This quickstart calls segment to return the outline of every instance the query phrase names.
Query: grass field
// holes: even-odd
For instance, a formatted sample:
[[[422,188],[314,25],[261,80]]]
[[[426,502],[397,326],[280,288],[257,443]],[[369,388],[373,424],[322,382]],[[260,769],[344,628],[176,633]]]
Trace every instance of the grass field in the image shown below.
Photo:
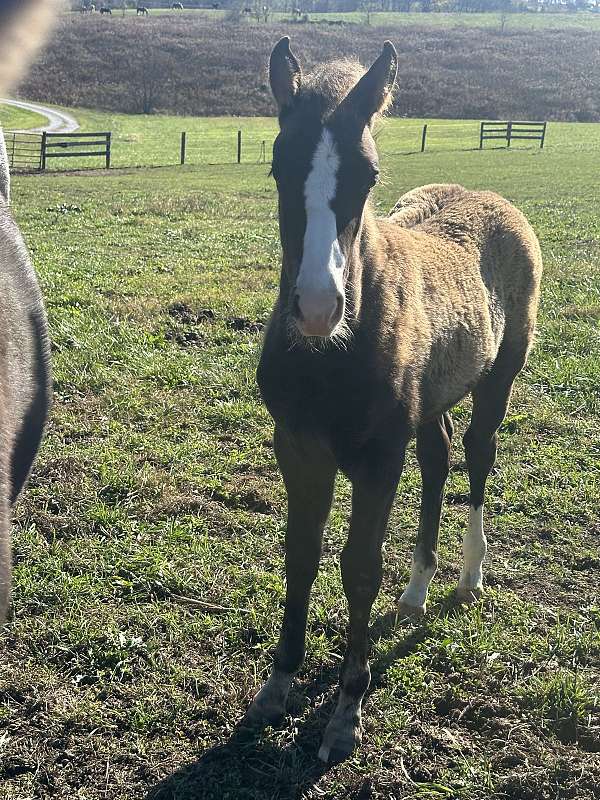
[[[33,112],[4,104],[0,104],[0,126],[6,130],[35,128],[45,124],[47,121],[45,117]]]
[[[265,165],[253,164],[17,176],[12,201],[44,286],[52,331],[56,392],[50,430],[28,491],[16,510],[14,620],[3,634],[0,658],[0,795],[7,800],[51,798],[90,800],[287,800],[293,798],[460,798],[464,800],[592,800],[600,787],[600,600],[598,592],[600,516],[599,353],[600,337],[600,185],[596,146],[558,145],[551,125],[548,149],[460,150],[397,156],[392,125],[380,137],[385,178],[375,196],[383,213],[401,192],[425,182],[452,181],[495,189],[510,198],[529,216],[542,242],[546,267],[537,344],[503,425],[498,465],[490,482],[486,515],[490,547],[484,600],[468,610],[454,610],[450,601],[460,564],[460,538],[468,517],[467,484],[460,438],[468,419],[468,401],[454,412],[458,431],[441,538],[440,564],[429,615],[421,625],[402,625],[393,612],[406,580],[417,518],[419,483],[412,453],[400,488],[385,549],[385,578],[373,617],[373,683],[366,706],[364,747],[346,763],[324,770],[316,760],[319,740],[334,703],[346,618],[338,566],[348,511],[348,484],[340,479],[312,604],[306,666],[295,686],[284,727],[250,735],[236,727],[269,662],[281,617],[284,495],[271,448],[271,423],[258,398],[254,377],[261,332],[277,290],[279,250],[274,187]]]
[[[172,166],[180,163],[181,132],[185,131],[187,136],[186,163],[193,165],[206,164],[233,164],[237,158],[237,132],[242,130],[242,162],[246,165],[258,165],[262,160],[270,161],[273,142],[277,132],[277,121],[271,117],[216,117],[206,118],[164,115],[131,115],[96,112],[85,109],[68,109],[80,123],[82,132],[111,130],[112,134],[112,162],[113,167]],[[386,120],[377,133],[377,139],[382,152],[391,156],[408,155],[421,157],[420,150],[423,125],[428,125],[426,145],[427,154],[436,154],[478,150],[480,120],[411,119],[394,117]],[[600,123],[567,123],[551,122],[548,126],[545,150],[568,159],[583,153],[591,154],[600,150]],[[48,169],[61,170],[103,168],[104,158],[69,159],[48,160]],[[529,152],[533,157],[539,147],[539,142],[515,141],[510,148]],[[504,141],[487,141],[485,149],[504,149]],[[10,107],[0,106],[0,120],[4,113]],[[38,125],[39,116],[35,115],[30,124]],[[6,130],[13,126],[5,123]],[[13,127],[27,127],[23,124]]]
[[[425,13],[413,12],[408,13],[372,12],[369,16],[371,26],[396,26],[400,28],[408,26],[420,26],[450,28],[459,27],[501,28],[500,13]],[[600,14],[591,12],[571,13],[510,13],[505,16],[505,29],[524,30],[560,30],[565,29],[600,30]],[[169,9],[152,9],[148,10],[151,16],[171,16],[175,18],[189,15],[211,23],[223,20],[227,17],[228,12],[224,10],[202,9],[186,9],[182,12]],[[366,24],[367,18],[366,12],[309,13],[309,19],[311,23],[343,22],[347,24]],[[277,12],[268,16],[271,22],[291,21],[290,14]],[[246,22],[251,25],[260,25],[253,16],[248,15]],[[125,16],[136,16],[136,9],[127,9]],[[114,11],[112,16],[117,19],[123,16],[122,11]]]

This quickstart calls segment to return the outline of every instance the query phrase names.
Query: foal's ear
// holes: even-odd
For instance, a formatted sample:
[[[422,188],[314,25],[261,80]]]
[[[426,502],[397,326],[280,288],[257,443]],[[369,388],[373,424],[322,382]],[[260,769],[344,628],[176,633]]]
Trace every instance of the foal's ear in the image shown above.
[[[363,124],[369,124],[374,114],[384,111],[392,99],[392,93],[397,74],[398,62],[397,53],[391,41],[385,41],[382,52],[370,68],[349,93],[343,101],[342,106],[356,115]]]
[[[290,38],[285,35],[275,46],[271,54],[269,64],[269,76],[271,89],[278,106],[280,115],[283,109],[291,105],[293,100],[300,88],[302,76],[302,72],[298,61],[290,49]]]

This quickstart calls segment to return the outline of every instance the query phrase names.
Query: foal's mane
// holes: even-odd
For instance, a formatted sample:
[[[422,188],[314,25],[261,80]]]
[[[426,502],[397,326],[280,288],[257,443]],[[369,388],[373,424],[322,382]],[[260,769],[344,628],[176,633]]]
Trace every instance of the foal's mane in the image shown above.
[[[303,76],[301,85],[295,100],[295,107],[301,109],[302,113],[312,117],[316,116],[321,122],[326,121],[365,74],[366,70],[356,59],[342,58],[321,64]],[[373,128],[374,124],[383,116],[392,103],[393,91],[389,91],[382,107],[372,116],[369,127]]]
[[[339,59],[319,65],[313,70],[303,77],[301,87],[297,97],[297,103],[308,113],[316,114],[322,119],[327,118],[339,105],[344,98],[365,73],[365,69],[356,60],[348,59]]]

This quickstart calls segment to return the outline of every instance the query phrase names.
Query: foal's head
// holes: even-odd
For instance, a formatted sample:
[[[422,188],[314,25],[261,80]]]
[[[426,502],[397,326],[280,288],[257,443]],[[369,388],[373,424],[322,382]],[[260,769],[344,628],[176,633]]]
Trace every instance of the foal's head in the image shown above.
[[[346,289],[353,252],[361,229],[364,208],[371,190],[378,178],[378,157],[371,131],[372,119],[389,104],[397,70],[397,53],[390,42],[385,43],[381,55],[366,73],[357,63],[344,61],[327,64],[304,78],[299,64],[289,47],[289,40],[286,36],[275,46],[270,59],[270,84],[279,108],[280,132],[274,144],[272,172],[278,187],[280,230],[283,253],[284,285],[289,291],[289,297],[282,298],[294,329],[304,336],[325,339],[342,337],[345,331]]]

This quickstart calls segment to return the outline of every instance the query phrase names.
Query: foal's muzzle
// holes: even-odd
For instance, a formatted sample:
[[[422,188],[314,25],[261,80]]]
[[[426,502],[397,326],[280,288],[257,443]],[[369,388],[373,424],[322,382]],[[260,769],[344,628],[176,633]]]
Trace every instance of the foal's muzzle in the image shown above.
[[[335,292],[321,293],[314,293],[296,291],[293,296],[291,312],[296,325],[301,334],[307,337],[329,338],[334,332],[337,326],[344,316],[345,304],[344,294],[337,290]]]

